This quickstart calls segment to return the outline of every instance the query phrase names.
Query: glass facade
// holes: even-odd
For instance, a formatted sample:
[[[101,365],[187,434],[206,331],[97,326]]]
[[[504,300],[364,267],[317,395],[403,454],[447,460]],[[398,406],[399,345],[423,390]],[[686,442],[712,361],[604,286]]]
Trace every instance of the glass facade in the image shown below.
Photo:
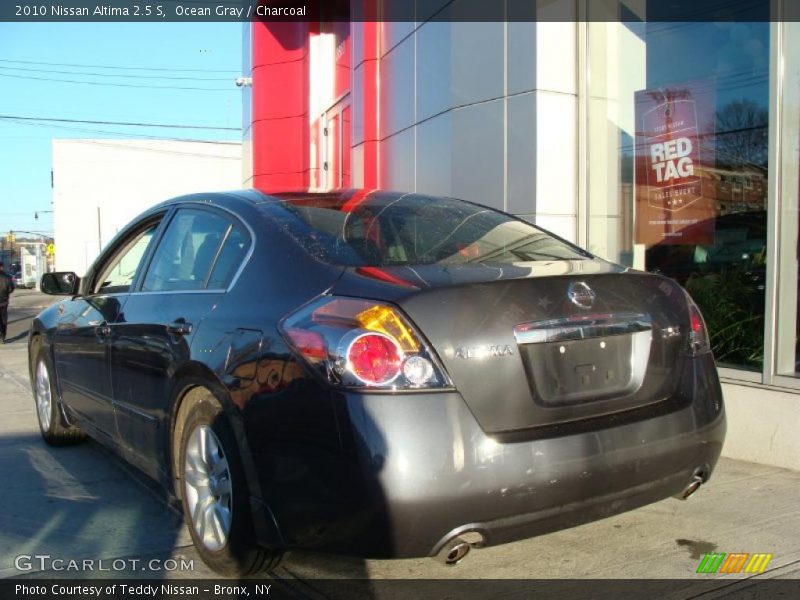
[[[781,362],[781,370],[794,373],[796,339],[797,207],[785,194],[781,207],[772,206],[770,190],[775,132],[770,131],[778,98],[774,93],[775,57],[770,51],[776,29],[784,26],[767,22],[649,22],[631,15],[625,20],[587,23],[586,145],[587,159],[587,241],[591,251],[630,266],[670,276],[685,286],[702,309],[710,331],[714,352],[720,366],[771,374],[773,336],[768,333],[771,326],[784,332],[777,342],[791,349],[791,362]],[[773,261],[777,264],[770,228],[773,216],[780,210],[782,227],[791,217],[794,228],[782,236],[781,258],[790,247],[793,265],[779,267],[783,307],[777,320],[767,299]],[[798,132],[796,126],[783,152],[796,152]],[[784,112],[793,112],[796,125],[797,105]],[[796,200],[796,183],[790,196]]]
[[[800,186],[800,24],[794,21],[773,25],[776,50],[775,64],[776,78],[773,87],[773,94],[777,99],[773,107],[773,119],[776,123],[772,146],[773,159],[778,166],[774,184],[777,203],[770,225],[777,260],[770,264],[768,290],[774,290],[774,297],[770,298],[775,307],[775,318],[768,325],[768,331],[775,341],[770,348],[776,383],[783,383],[787,381],[783,376],[793,377],[800,375],[800,351],[797,346],[800,335],[800,307],[798,303],[798,259],[800,252],[798,245],[798,193]]]
[[[306,45],[279,46],[278,26],[254,27],[253,56],[268,66],[277,63],[276,52],[291,64],[296,53],[309,59],[280,84],[284,89],[307,77],[308,97],[269,96],[288,99],[281,119],[251,117],[264,128],[254,144],[254,185],[279,189],[304,187],[308,171],[315,186],[353,185],[459,197],[487,203],[527,219],[610,260],[674,278],[689,290],[705,314],[717,360],[727,377],[800,390],[798,282],[798,201],[800,153],[800,8],[791,1],[739,0],[714,4],[714,14],[702,14],[703,3],[682,15],[677,4],[651,0],[556,0],[577,10],[575,22],[452,22],[422,19],[414,22],[352,23],[350,33],[295,31],[286,39],[306,38]],[[297,134],[280,136],[299,141],[289,149],[274,147],[272,128],[298,114]],[[265,70],[253,69],[255,92],[279,81]],[[315,180],[312,173],[326,163],[334,177]],[[323,79],[333,86],[325,102],[316,99]],[[288,172],[297,174],[298,185],[283,184]],[[284,165],[287,156],[297,168]],[[328,133],[327,146],[318,140]]]

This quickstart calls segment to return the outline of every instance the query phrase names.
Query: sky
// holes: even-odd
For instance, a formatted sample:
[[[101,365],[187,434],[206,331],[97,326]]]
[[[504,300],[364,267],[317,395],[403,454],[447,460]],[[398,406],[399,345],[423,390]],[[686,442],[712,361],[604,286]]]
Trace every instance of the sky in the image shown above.
[[[51,210],[51,139],[70,138],[140,139],[144,137],[241,141],[241,90],[233,84],[242,67],[242,23],[0,23],[0,234],[5,235],[11,230],[53,234],[52,213],[41,212],[37,221],[35,212]],[[235,130],[183,129],[22,120],[18,117],[208,126]]]

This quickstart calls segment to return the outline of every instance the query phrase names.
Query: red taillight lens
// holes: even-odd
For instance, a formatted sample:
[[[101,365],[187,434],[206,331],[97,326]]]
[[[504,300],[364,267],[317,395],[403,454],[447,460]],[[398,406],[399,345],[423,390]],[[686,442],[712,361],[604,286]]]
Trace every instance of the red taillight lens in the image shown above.
[[[692,306],[690,309],[690,313],[691,327],[693,333],[700,333],[704,328],[704,326],[701,315],[699,313],[696,307]]]
[[[346,297],[324,296],[301,308],[284,319],[280,327],[287,341],[309,365],[332,384],[350,387],[380,388],[393,390],[439,388],[450,385],[444,370],[433,352],[407,317],[395,306],[380,302]]]
[[[391,382],[400,374],[403,358],[402,351],[395,341],[386,336],[375,333],[368,333],[360,336],[351,343],[347,352],[348,365],[353,374],[368,385],[383,385]]]
[[[689,351],[694,356],[706,353],[711,351],[711,345],[706,326],[700,310],[688,294],[686,294],[690,320],[690,329],[688,337]]]

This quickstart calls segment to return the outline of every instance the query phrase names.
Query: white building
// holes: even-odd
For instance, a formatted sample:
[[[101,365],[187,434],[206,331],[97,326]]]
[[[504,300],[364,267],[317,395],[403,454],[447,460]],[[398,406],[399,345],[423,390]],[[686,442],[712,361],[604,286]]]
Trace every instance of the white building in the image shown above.
[[[241,188],[241,144],[234,142],[205,143],[161,140],[67,139],[53,141],[52,154],[53,176],[53,206],[56,270],[83,274],[106,243],[134,217],[149,207],[169,198],[187,193],[216,191]]]

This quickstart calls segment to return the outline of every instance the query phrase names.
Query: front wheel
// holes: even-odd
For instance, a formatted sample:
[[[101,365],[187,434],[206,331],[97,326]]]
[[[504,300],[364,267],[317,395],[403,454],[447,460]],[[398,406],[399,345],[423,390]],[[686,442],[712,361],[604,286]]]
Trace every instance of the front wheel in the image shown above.
[[[57,394],[52,375],[53,371],[46,351],[41,348],[37,348],[33,372],[34,379],[33,388],[34,397],[40,430],[42,437],[46,443],[57,446],[70,444],[79,442],[85,439],[85,433],[78,427],[65,423],[61,411]]]
[[[249,503],[249,496],[234,436],[221,410],[209,393],[189,410],[183,427],[180,448],[179,472],[184,517],[194,543],[204,562],[217,572],[230,576],[241,576],[275,568],[280,560],[282,554],[260,547],[255,541]]]

